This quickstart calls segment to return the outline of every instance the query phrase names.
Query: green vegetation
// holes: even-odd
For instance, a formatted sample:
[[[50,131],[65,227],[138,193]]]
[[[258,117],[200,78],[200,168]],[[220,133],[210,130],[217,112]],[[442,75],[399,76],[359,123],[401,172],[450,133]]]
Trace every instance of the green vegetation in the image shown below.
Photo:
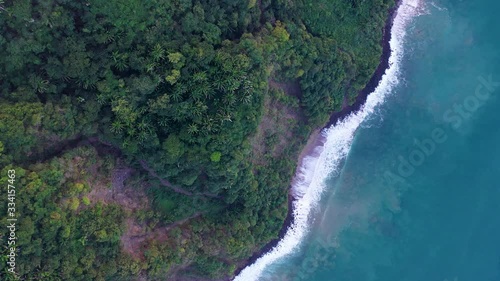
[[[95,159],[94,151],[85,147],[52,159],[46,163],[33,165],[28,169],[9,165],[1,170],[0,189],[3,194],[7,194],[7,170],[12,169],[16,170],[16,212],[19,216],[16,246],[19,251],[16,263],[17,272],[29,280],[104,280],[109,276],[118,276],[125,273],[127,277],[133,273],[134,262],[120,253],[119,238],[123,230],[124,213],[119,206],[98,204],[91,208],[80,204],[80,199],[86,191],[82,182],[93,176],[86,173],[84,167],[90,165],[82,158]],[[7,214],[6,204],[2,204],[1,210],[3,214]],[[2,222],[7,226],[6,216],[2,216]],[[2,261],[2,269],[6,266]],[[124,268],[117,272],[118,267]],[[2,275],[4,281],[5,271]]]
[[[0,190],[6,195],[7,169],[17,169],[19,214],[17,274],[21,280],[133,280],[140,274],[151,280],[164,280],[166,276],[199,276],[216,279],[232,275],[236,266],[277,235],[287,214],[287,192],[298,154],[311,131],[324,124],[330,113],[350,102],[371,77],[380,59],[382,30],[392,0],[349,1],[275,0],[250,1],[180,0],[176,1],[102,0],[79,1],[59,0],[6,0],[0,2],[0,79]],[[145,194],[144,204],[109,196],[107,192],[125,196],[131,189],[135,196]],[[15,278],[6,273],[6,264],[0,265],[0,279]],[[133,171],[124,178],[119,175],[126,167]],[[7,214],[6,204],[2,198],[0,213]],[[6,232],[2,232],[2,242],[6,241]],[[132,235],[139,228],[142,235]]]

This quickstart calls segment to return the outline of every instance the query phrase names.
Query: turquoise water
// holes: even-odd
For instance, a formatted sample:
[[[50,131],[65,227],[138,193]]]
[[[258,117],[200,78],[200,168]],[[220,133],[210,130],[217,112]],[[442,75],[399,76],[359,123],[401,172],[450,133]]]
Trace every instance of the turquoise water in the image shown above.
[[[329,177],[317,208],[311,212],[309,231],[291,254],[266,265],[258,280],[357,281],[485,281],[500,280],[500,187],[497,182],[500,172],[500,98],[500,31],[499,2],[482,0],[477,1],[440,0],[432,2],[424,2],[424,13],[414,19],[406,28],[405,54],[401,62],[400,82],[382,104],[357,128],[349,153],[336,173]]]

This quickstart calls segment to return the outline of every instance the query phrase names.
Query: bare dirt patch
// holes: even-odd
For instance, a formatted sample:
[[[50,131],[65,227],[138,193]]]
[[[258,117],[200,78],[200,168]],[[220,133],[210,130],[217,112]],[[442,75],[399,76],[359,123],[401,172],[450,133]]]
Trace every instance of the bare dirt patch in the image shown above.
[[[143,223],[138,223],[134,218],[128,218],[126,221],[126,230],[121,237],[121,244],[124,251],[137,260],[144,260],[144,252],[147,248],[150,241],[155,241],[161,243],[167,241],[169,237],[168,235],[169,231],[176,227],[178,227],[190,220],[199,217],[202,213],[195,213],[194,215],[166,226],[156,227],[150,230],[149,231],[147,225]]]
[[[88,181],[91,190],[87,195],[87,196],[93,204],[100,202],[106,204],[116,204],[121,206],[126,212],[134,212],[138,210],[143,209],[149,206],[149,201],[145,193],[143,188],[127,186],[126,181],[132,174],[134,170],[127,167],[119,167],[114,169],[111,174],[111,178],[104,181],[96,177]],[[95,170],[98,174],[98,169]]]
[[[280,82],[275,81],[271,79],[268,83],[271,88],[280,89],[281,89],[288,95],[293,96],[297,98],[301,98],[302,94],[302,93],[299,82],[298,81]]]
[[[277,96],[266,95],[264,102],[264,110],[263,115],[255,134],[250,139],[250,143],[252,147],[254,164],[261,165],[266,165],[266,158],[271,157],[277,157],[281,155],[283,151],[288,145],[293,136],[293,128],[300,122],[305,122],[305,118],[301,109],[298,105],[291,105],[279,100]],[[270,79],[269,84],[271,90],[282,91],[291,98],[296,99],[298,104],[298,98],[301,94],[300,87],[297,82],[280,83]]]
[[[187,218],[168,225],[151,225],[147,222],[138,220],[135,215],[139,212],[145,212],[152,211],[149,199],[145,191],[147,187],[145,182],[136,183],[132,183],[133,176],[136,171],[128,167],[119,165],[111,170],[110,175],[100,175],[101,166],[95,165],[90,166],[89,171],[95,177],[91,177],[88,181],[91,191],[86,195],[94,205],[98,202],[105,204],[118,204],[125,212],[127,217],[125,220],[125,230],[120,238],[122,250],[136,260],[145,260],[144,253],[151,241],[155,241],[161,243],[167,241],[169,237],[168,233],[174,228],[180,226],[190,220],[201,216],[201,213],[197,213]]]
[[[146,223],[139,223],[135,216],[137,212],[150,210],[150,203],[145,191],[146,187],[146,183],[132,183],[128,181],[136,171],[128,167],[119,164],[107,173],[103,173],[102,168],[98,163],[89,167],[89,172],[92,176],[87,180],[91,190],[86,196],[90,199],[91,204],[101,203],[106,205],[111,204],[115,204],[120,206],[124,210],[127,217],[125,221],[125,230],[120,238],[123,251],[135,259],[143,259],[144,246],[143,242],[151,235]],[[156,234],[155,237],[165,235],[160,232],[155,230]]]

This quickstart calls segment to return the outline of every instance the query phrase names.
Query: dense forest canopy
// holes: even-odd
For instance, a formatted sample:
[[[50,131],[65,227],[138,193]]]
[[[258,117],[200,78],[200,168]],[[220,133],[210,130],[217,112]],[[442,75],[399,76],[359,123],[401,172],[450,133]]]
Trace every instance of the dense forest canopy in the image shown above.
[[[140,276],[151,280],[189,276],[217,279],[228,277],[254,252],[276,237],[287,213],[287,188],[294,171],[298,153],[311,131],[322,125],[332,112],[351,102],[371,77],[380,60],[382,31],[392,0],[343,1],[339,0],[221,0],[95,0],[81,1],[59,0],[5,0],[0,2],[0,178],[2,194],[7,192],[7,171],[15,169],[18,176],[17,203],[20,207],[17,275],[7,274],[5,262],[0,265],[1,280],[135,280]],[[100,198],[97,189],[117,193],[123,185],[146,197],[143,208],[130,208],[115,198]],[[126,251],[125,237],[134,223],[144,228],[144,233],[163,233],[142,239],[133,254]],[[126,168],[132,171],[121,184],[116,174]],[[7,203],[1,203],[0,213],[7,213]]]

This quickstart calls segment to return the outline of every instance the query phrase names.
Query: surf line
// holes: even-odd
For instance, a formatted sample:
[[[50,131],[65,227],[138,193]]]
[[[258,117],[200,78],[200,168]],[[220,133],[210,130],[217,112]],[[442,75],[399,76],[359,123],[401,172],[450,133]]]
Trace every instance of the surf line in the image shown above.
[[[260,279],[268,265],[273,263],[291,254],[299,247],[308,231],[310,215],[312,211],[317,205],[325,188],[325,179],[339,168],[341,162],[348,153],[356,130],[363,121],[374,112],[376,107],[381,104],[399,82],[400,66],[404,53],[403,46],[407,26],[420,12],[421,0],[401,0],[400,4],[395,13],[392,23],[389,42],[390,54],[387,67],[374,91],[367,96],[366,101],[358,111],[351,113],[328,128],[322,130],[321,136],[323,144],[314,148],[313,152],[303,158],[297,170],[292,186],[292,192],[294,199],[292,203],[293,220],[283,237],[273,248],[264,254],[253,263],[246,267],[235,277],[234,281],[255,281]]]

